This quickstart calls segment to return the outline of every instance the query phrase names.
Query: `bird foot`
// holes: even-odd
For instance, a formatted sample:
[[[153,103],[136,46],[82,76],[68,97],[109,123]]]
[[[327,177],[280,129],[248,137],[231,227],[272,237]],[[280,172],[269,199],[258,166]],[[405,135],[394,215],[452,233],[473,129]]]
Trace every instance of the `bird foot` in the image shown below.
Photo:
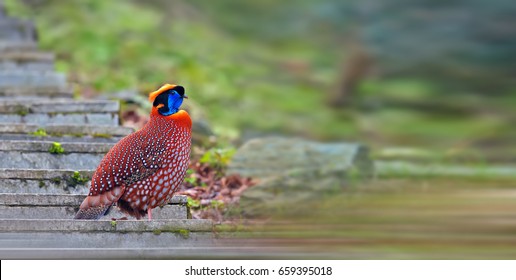
[[[118,218],[111,218],[112,221],[115,221],[128,220],[128,217],[125,216],[123,217],[116,219]]]

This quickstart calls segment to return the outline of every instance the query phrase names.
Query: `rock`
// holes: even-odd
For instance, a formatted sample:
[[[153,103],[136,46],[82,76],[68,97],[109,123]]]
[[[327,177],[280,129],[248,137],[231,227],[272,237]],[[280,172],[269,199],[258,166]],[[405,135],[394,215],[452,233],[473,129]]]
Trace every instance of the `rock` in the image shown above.
[[[244,144],[235,154],[229,166],[229,173],[237,173],[243,176],[248,176],[262,178],[273,177],[279,175],[287,175],[289,176],[308,171],[314,171],[326,173],[336,171],[348,170],[353,167],[359,167],[362,172],[372,173],[372,162],[368,157],[368,151],[366,147],[360,144],[350,143],[321,143],[295,138],[268,137],[251,140]]]
[[[319,143],[296,138],[269,137],[250,140],[236,152],[228,168],[228,173],[251,177],[261,180],[257,185],[246,190],[240,198],[240,205],[244,214],[248,216],[256,216],[262,214],[297,212],[308,202],[315,200],[321,196],[340,191],[351,180],[370,178],[373,174],[374,168],[373,162],[369,157],[368,149],[361,144],[349,143]]]

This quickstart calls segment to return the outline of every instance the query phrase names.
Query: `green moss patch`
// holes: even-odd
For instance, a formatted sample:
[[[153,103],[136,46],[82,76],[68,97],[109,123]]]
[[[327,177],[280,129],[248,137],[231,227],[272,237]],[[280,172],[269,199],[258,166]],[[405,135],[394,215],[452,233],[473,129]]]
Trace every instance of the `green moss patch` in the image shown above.
[[[49,153],[54,154],[63,154],[65,151],[61,144],[62,143],[57,142],[53,142],[50,148],[49,149]]]

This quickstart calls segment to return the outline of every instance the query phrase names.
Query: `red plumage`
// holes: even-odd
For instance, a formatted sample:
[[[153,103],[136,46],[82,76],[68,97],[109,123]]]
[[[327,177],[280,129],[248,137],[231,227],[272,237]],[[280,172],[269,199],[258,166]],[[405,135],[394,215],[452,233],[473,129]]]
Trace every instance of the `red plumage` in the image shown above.
[[[89,194],[81,205],[75,219],[98,219],[115,203],[124,212],[139,219],[147,212],[150,220],[152,209],[166,203],[172,196],[184,179],[185,173],[189,163],[191,139],[191,120],[187,112],[182,110],[168,116],[164,116],[157,111],[159,107],[153,106],[149,122],[140,130],[120,140],[104,157],[93,175]],[[151,103],[161,93],[176,87],[175,85],[166,85],[150,94]]]

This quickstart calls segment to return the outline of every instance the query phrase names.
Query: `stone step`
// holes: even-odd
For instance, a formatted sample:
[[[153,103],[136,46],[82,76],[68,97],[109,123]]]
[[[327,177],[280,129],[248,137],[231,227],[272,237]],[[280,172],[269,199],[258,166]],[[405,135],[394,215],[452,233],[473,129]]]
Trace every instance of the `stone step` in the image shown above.
[[[64,151],[60,154],[50,153],[50,148],[54,146],[54,142],[48,141],[33,141],[14,140],[10,141],[0,141],[0,168],[42,169],[63,169],[82,170],[95,169],[98,165],[107,151],[115,144],[109,143],[66,142],[60,143]]]
[[[0,151],[14,151],[37,152],[43,152],[48,153],[50,148],[55,144],[51,141],[34,141],[14,140],[11,141],[0,141]],[[71,142],[69,143],[62,143],[61,145],[64,150],[63,154],[80,153],[98,153],[103,154],[108,152],[113,145],[112,143],[99,143],[77,142]]]
[[[4,70],[0,72],[0,88],[27,87],[29,86],[34,87],[63,87],[67,86],[66,74],[61,73],[57,73],[53,71],[28,71],[18,70],[16,71]]]
[[[0,193],[0,219],[73,219],[86,195],[27,194]],[[186,219],[190,216],[187,204],[187,196],[173,196],[167,205],[153,209],[153,219],[159,220],[162,219]],[[103,220],[111,220],[113,217],[117,219],[128,216],[120,211],[116,207],[112,207],[108,214],[100,219]],[[134,219],[132,216],[127,218]]]
[[[34,50],[27,51],[13,50],[8,51],[0,52],[0,62],[8,61],[20,63],[29,62],[39,62],[54,63],[55,57],[54,53]]]
[[[0,123],[22,123],[42,125],[51,124],[86,125],[118,126],[119,122],[119,118],[118,113],[120,108],[118,101],[98,100],[84,100],[84,101],[68,99],[18,99],[0,98]]]
[[[121,220],[115,222],[111,221],[75,220],[57,219],[0,219],[0,232],[60,232],[62,231],[80,233],[81,232],[108,232],[125,233],[136,232],[141,233],[145,232],[156,233],[159,231],[167,233],[181,231],[183,230],[193,232],[211,232],[213,229],[213,221],[205,219],[179,219],[157,220],[150,221],[144,220]]]
[[[14,50],[23,51],[32,51],[36,50],[38,46],[36,42],[31,40],[5,40],[1,38],[0,39],[0,52],[10,51]]]
[[[19,85],[21,86],[7,87],[0,87],[0,98],[8,98],[12,100],[17,99],[23,100],[29,98],[33,100],[38,100],[50,98],[73,98],[73,89],[70,85],[62,86],[27,86]]]
[[[218,240],[210,241],[202,240],[197,237],[194,246],[175,246],[174,243],[167,247],[163,246],[150,248],[97,248],[93,249],[87,248],[67,248],[63,250],[62,248],[0,248],[0,257],[2,260],[7,259],[13,259],[17,260],[24,259],[45,259],[90,260],[99,259],[103,260],[112,259],[129,259],[144,260],[154,259],[158,260],[169,259],[321,259],[321,254],[304,252],[302,253],[295,253],[287,250],[290,248],[282,248],[275,246],[271,250],[270,246],[264,248],[255,246],[217,246]],[[10,240],[17,241],[26,237],[15,234],[8,234],[5,238]],[[344,258],[338,255],[336,256],[328,253],[325,259],[339,259]],[[364,257],[358,255],[356,258]]]
[[[40,62],[26,62],[4,61],[0,61],[0,71],[34,71],[51,71],[55,70],[54,63]]]
[[[82,202],[85,199],[86,195],[71,194],[41,194],[19,193],[0,193],[0,205],[5,206],[30,206],[28,207],[37,206],[79,206]],[[177,195],[172,197],[168,203],[168,205],[177,205],[186,206],[187,202],[187,196],[183,195]]]
[[[40,219],[42,220],[14,219],[0,219],[0,248],[4,249],[15,248],[19,250],[23,248],[33,249],[38,248],[121,248],[177,248],[210,246],[214,243],[213,224],[211,220],[178,219],[145,221],[101,221]]]
[[[38,99],[40,100],[29,99],[13,100],[6,98],[0,100],[0,113],[5,114],[19,113],[21,109],[29,113],[118,113],[120,107],[118,101],[102,100],[84,100],[62,99]]]
[[[32,169],[0,169],[0,193],[20,193],[43,194],[84,194],[88,193],[90,185],[90,180],[95,170],[81,170],[77,171],[73,170]]]
[[[41,152],[39,153],[31,153],[20,151],[0,151],[0,168],[15,168],[38,169],[75,169],[79,170],[96,168],[104,156],[104,153],[100,154],[95,154],[91,153],[87,154],[83,153],[53,154]]]
[[[0,136],[0,140],[9,141],[19,140],[28,141],[38,141],[42,140],[46,141],[62,143],[77,142],[102,143],[109,143],[113,144],[121,140],[124,137],[118,136],[111,136],[106,134],[84,135],[80,133],[73,135],[53,136],[55,135],[44,136],[40,136],[28,134],[20,134],[2,133]]]
[[[53,179],[57,177],[63,178],[67,176],[72,176],[75,172],[79,172],[79,176],[91,178],[95,170],[82,170],[78,171],[74,170],[57,170],[33,169],[0,169],[0,179],[24,179],[28,180],[32,179],[37,180],[41,179],[44,180],[49,179]]]
[[[33,51],[8,51],[4,52],[0,52],[0,72],[4,72],[5,70],[14,71],[54,71],[54,54],[45,52]]]
[[[36,33],[34,24],[30,21],[20,19],[11,17],[4,17],[0,19],[0,39],[7,41],[36,41]]]
[[[5,8],[5,6],[3,1],[4,0],[0,1],[0,19],[4,19],[7,18],[7,14]]]
[[[41,129],[45,131],[50,136],[61,136],[65,135],[76,136],[78,137],[82,135],[96,136],[98,138],[108,138],[111,136],[126,136],[134,132],[133,128],[118,126],[108,126],[88,125],[46,124],[42,125],[24,124],[0,123],[0,134],[31,134]]]

